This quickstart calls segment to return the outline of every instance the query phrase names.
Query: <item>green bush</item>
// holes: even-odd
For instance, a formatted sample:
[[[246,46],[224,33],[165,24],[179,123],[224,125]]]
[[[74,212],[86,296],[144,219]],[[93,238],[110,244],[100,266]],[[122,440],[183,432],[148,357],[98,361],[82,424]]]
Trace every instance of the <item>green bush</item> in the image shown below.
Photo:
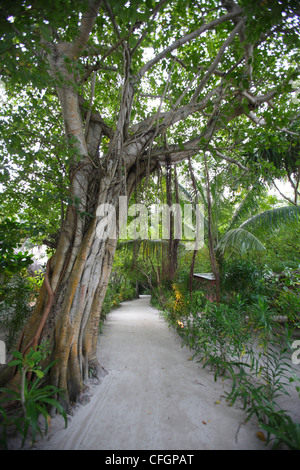
[[[101,313],[101,319],[104,320],[109,312],[114,308],[118,307],[121,301],[122,301],[122,297],[120,293],[119,292],[114,290],[114,291],[109,287],[108,287],[105,298],[103,302]]]
[[[22,251],[17,252],[17,249],[21,247],[25,232],[28,228],[26,224],[18,222],[15,218],[5,218],[0,221],[0,259],[1,277],[0,279],[3,283],[3,277],[5,278],[21,272],[23,269],[28,267],[32,262],[32,255],[29,255],[28,252],[23,253]]]
[[[278,314],[283,315],[287,315],[289,320],[298,323],[300,322],[300,297],[299,292],[284,291],[279,293],[279,295],[276,300],[276,307],[278,311]]]
[[[219,375],[223,375],[228,367],[232,368],[233,362],[238,364],[240,356],[242,356],[246,344],[249,339],[249,332],[245,325],[244,318],[239,311],[224,304],[219,304],[207,302],[204,312],[200,315],[195,315],[192,320],[187,324],[186,335],[184,342],[195,351],[195,355],[199,361],[205,366],[210,365],[215,372],[215,380]]]
[[[25,275],[17,274],[6,280],[8,281],[1,287],[0,314],[0,326],[4,331],[6,344],[9,351],[14,346],[21,331],[32,309],[30,306],[30,301],[32,297],[32,289]]]
[[[290,449],[299,448],[299,425],[290,419],[277,403],[279,396],[288,395],[287,386],[293,381],[292,374],[293,370],[289,362],[291,338],[294,328],[288,326],[280,327],[274,323],[274,312],[265,296],[259,296],[248,311],[249,319],[245,315],[245,299],[238,294],[231,306],[225,304],[207,303],[203,313],[199,315],[195,315],[187,323],[181,333],[184,343],[194,351],[194,357],[204,367],[209,366],[214,372],[215,381],[220,376],[227,378],[231,387],[226,394],[227,399],[231,405],[240,400],[246,412],[248,420],[253,414],[257,417],[259,425],[265,430],[269,430],[268,441],[271,437],[271,433],[276,436],[275,441],[276,446],[283,441]]]
[[[224,261],[222,264],[221,277],[220,275],[221,289],[222,291],[229,294],[234,293],[239,293],[245,295],[250,296],[261,291],[262,285],[262,273],[256,263],[249,259],[242,259],[236,259]]]
[[[2,437],[1,444],[7,449],[8,430],[12,428],[22,437],[22,446],[23,448],[30,431],[33,444],[38,432],[43,437],[43,432],[39,423],[39,418],[42,414],[45,424],[45,433],[47,433],[49,424],[51,420],[49,412],[50,407],[55,408],[64,418],[67,427],[67,416],[61,404],[57,401],[56,397],[63,395],[64,391],[52,385],[45,385],[44,380],[53,364],[53,362],[42,371],[39,364],[46,359],[48,352],[45,345],[39,347],[30,349],[28,353],[24,356],[18,351],[13,351],[14,360],[7,364],[11,367],[17,367],[21,376],[21,383],[17,389],[13,388],[1,388],[0,391],[3,395],[1,402],[15,402],[20,405],[15,410],[14,414],[8,413],[4,406],[0,406],[0,414],[2,417]],[[27,375],[30,372],[34,374],[34,380],[29,382]]]
[[[135,287],[129,282],[124,286],[117,284],[109,284],[106,293],[105,298],[103,302],[101,313],[101,318],[99,326],[100,332],[104,323],[103,322],[110,311],[119,306],[122,301],[128,300],[132,299],[136,297],[136,291]]]
[[[269,270],[270,271],[266,274],[265,289],[265,293],[268,298],[270,305],[276,310],[276,314],[287,316],[288,320],[295,323],[299,323],[300,319],[300,274],[299,270],[293,270],[286,268],[280,273],[275,273]]]
[[[8,350],[13,347],[20,332],[31,310],[29,305],[32,293],[32,287],[27,275],[27,269],[32,262],[32,256],[25,252],[19,251],[29,229],[27,224],[19,222],[14,218],[5,218],[0,221],[0,326],[4,331],[6,338],[5,338]]]
[[[274,440],[273,449],[277,449],[282,441],[290,450],[300,450],[300,424],[293,421],[291,417],[283,413],[279,413],[275,411],[273,414],[269,413],[268,423],[261,423],[261,428],[267,432],[267,440],[269,441]]]
[[[190,308],[189,310],[191,315],[197,314],[202,312],[206,305],[208,301],[207,300],[204,292],[199,290],[194,290],[191,297],[190,302]]]

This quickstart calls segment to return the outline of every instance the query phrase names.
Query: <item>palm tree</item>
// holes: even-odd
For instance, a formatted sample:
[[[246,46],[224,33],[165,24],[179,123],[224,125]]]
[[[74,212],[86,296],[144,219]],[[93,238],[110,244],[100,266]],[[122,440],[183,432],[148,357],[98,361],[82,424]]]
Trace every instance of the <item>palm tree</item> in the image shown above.
[[[240,254],[244,254],[253,251],[264,251],[265,248],[261,240],[265,233],[297,220],[300,214],[300,206],[293,203],[283,206],[270,209],[262,212],[258,212],[260,208],[260,197],[266,190],[265,185],[252,186],[237,208],[221,234],[218,225],[218,214],[222,213],[227,203],[222,194],[218,194],[218,190],[214,184],[211,184],[212,210],[213,216],[213,234],[215,241],[215,251],[223,255],[235,252]],[[203,203],[204,208],[207,210],[207,197],[205,189],[199,179],[197,182],[197,192]],[[195,189],[190,191],[186,190],[183,186],[180,186],[181,194],[191,202],[194,202],[195,196]],[[204,217],[204,229],[208,232],[208,220]]]
[[[300,213],[300,206],[290,205],[274,208],[257,214],[252,216],[243,222],[236,228],[233,227],[239,219],[239,211],[244,212],[247,202],[246,197],[239,209],[234,215],[225,233],[219,242],[216,249],[224,255],[227,251],[227,254],[237,252],[242,254],[251,251],[264,251],[265,247],[260,240],[260,236],[285,224],[298,220]]]

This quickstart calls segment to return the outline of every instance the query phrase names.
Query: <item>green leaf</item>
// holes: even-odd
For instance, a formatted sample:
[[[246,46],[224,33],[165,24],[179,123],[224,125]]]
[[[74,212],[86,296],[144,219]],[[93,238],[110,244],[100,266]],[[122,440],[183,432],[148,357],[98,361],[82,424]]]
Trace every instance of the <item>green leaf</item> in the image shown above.
[[[43,378],[44,377],[44,373],[40,370],[33,370],[39,379]]]
[[[13,360],[9,362],[8,365],[9,366],[11,367],[18,366],[22,365],[22,361],[20,360]]]
[[[52,37],[51,33],[51,29],[49,25],[41,24],[40,27],[42,37],[47,41],[51,41]]]
[[[14,350],[16,351],[12,351],[12,355],[18,359],[20,359],[22,362],[24,358],[23,357],[22,353],[19,351],[18,351]]]
[[[244,78],[243,77],[242,83],[242,87],[245,89],[249,89],[250,85],[250,83],[248,79]]]

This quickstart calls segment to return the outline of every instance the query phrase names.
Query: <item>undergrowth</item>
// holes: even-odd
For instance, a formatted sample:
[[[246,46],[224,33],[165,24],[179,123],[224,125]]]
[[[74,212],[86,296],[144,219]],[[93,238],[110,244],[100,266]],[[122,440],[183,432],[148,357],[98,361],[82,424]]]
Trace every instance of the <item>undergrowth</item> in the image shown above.
[[[294,320],[280,324],[275,321],[277,310],[261,290],[250,298],[236,293],[223,303],[207,302],[202,291],[193,292],[191,297],[180,284],[173,283],[172,290],[166,297],[163,313],[169,324],[176,327],[185,345],[193,351],[193,358],[204,367],[210,367],[214,374],[214,380],[225,379],[230,391],[225,392],[226,398],[230,405],[237,403],[241,405],[246,414],[246,421],[255,415],[259,425],[266,434],[266,443],[272,443],[274,449],[284,444],[290,449],[300,450],[300,424],[294,422],[288,411],[282,409],[279,403],[281,397],[289,395],[289,386],[294,384],[299,392],[299,381],[292,363],[292,336],[298,325]]]

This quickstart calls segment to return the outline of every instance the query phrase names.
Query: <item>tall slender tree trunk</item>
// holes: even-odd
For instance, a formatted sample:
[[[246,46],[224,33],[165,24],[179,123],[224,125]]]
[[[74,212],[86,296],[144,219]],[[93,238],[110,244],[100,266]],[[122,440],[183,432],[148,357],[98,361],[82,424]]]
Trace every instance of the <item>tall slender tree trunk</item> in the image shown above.
[[[195,249],[193,252],[189,275],[189,288],[190,298],[192,295],[194,270],[197,252],[199,250]],[[189,167],[189,171],[192,183],[193,188],[195,193],[195,203],[199,205],[198,191],[196,181],[191,162],[190,158],[188,159]]]
[[[165,279],[170,280],[174,279],[177,271],[178,263],[178,249],[180,240],[174,236],[176,235],[175,225],[178,221],[176,222],[174,213],[170,210],[170,218],[169,222],[170,226],[169,234],[168,249],[168,259],[166,263],[166,268],[164,274]],[[175,203],[175,204],[179,204],[179,197],[177,176],[176,169],[175,165],[173,171],[171,165],[167,163],[166,184],[166,194],[167,204],[170,209],[173,205],[173,198]],[[172,180],[174,180],[174,193],[173,195]],[[174,172],[174,178],[172,177]]]
[[[206,155],[204,151],[205,171],[206,171],[207,189],[207,195],[208,217],[208,238],[209,252],[212,270],[215,278],[216,294],[216,300],[219,305],[220,299],[220,277],[215,254],[215,246],[213,233],[212,220],[212,212],[211,193],[209,173]]]

